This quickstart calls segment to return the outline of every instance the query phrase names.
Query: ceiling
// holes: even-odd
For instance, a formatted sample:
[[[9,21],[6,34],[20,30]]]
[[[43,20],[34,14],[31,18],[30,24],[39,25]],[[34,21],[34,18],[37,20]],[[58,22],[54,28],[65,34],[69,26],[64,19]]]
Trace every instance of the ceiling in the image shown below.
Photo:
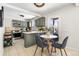
[[[21,12],[15,9],[10,8],[6,7],[4,7],[4,11],[6,16],[4,16],[8,18],[11,17],[17,18],[22,19],[20,18],[25,19],[31,19],[37,16],[26,13]],[[19,16],[21,15],[24,15],[24,17]]]
[[[44,16],[51,13],[64,7],[68,5],[70,5],[70,3],[45,3],[45,5],[44,6],[39,8],[37,7],[32,3],[7,3],[10,5],[18,7],[22,9],[30,11],[41,15],[45,15]]]

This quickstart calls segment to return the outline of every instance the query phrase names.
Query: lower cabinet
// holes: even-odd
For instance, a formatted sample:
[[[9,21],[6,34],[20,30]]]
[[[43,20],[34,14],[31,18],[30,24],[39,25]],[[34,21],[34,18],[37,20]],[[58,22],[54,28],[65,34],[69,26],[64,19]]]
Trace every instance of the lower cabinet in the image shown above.
[[[24,45],[26,48],[32,46],[36,44],[35,35],[37,34],[33,33],[31,34],[24,34]]]

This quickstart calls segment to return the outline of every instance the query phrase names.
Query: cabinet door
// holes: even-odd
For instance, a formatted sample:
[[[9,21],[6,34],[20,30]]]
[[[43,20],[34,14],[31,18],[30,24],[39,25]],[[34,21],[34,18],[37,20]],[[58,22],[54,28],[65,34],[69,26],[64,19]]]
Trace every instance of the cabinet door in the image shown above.
[[[36,21],[35,19],[35,24],[38,28],[39,26],[39,22],[40,24],[39,19],[37,19]]]
[[[42,21],[42,26],[45,26],[45,18],[43,18]]]

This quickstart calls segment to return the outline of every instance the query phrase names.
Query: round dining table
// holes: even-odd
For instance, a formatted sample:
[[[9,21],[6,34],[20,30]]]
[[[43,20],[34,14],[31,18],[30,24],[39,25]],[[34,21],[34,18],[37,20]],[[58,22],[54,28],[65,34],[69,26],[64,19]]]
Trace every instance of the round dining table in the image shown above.
[[[47,40],[48,47],[48,51],[49,55],[52,55],[51,51],[52,49],[52,42],[50,42],[51,39],[56,38],[57,38],[57,36],[52,34],[46,35],[48,34],[43,34],[45,35],[40,35],[40,37],[45,39],[46,40]]]

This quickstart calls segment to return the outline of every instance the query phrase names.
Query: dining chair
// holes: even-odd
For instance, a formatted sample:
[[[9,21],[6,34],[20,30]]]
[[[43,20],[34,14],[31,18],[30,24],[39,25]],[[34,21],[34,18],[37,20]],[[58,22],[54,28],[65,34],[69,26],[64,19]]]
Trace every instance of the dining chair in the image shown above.
[[[61,56],[63,56],[62,52],[62,48],[64,50],[66,57],[67,55],[65,48],[67,43],[68,37],[69,36],[65,37],[65,38],[62,43],[63,44],[56,43],[58,42],[53,42],[52,47],[60,49]]]
[[[41,49],[41,57],[43,52],[43,51],[46,46],[47,48],[47,43],[46,45],[42,39],[41,37],[40,39],[40,34],[36,34],[36,42],[37,46],[35,52],[34,53],[34,57],[39,46]]]
[[[52,34],[57,36],[57,38],[54,38],[49,41],[54,42],[52,41],[57,42],[59,41],[59,35],[56,33],[54,33]]]

